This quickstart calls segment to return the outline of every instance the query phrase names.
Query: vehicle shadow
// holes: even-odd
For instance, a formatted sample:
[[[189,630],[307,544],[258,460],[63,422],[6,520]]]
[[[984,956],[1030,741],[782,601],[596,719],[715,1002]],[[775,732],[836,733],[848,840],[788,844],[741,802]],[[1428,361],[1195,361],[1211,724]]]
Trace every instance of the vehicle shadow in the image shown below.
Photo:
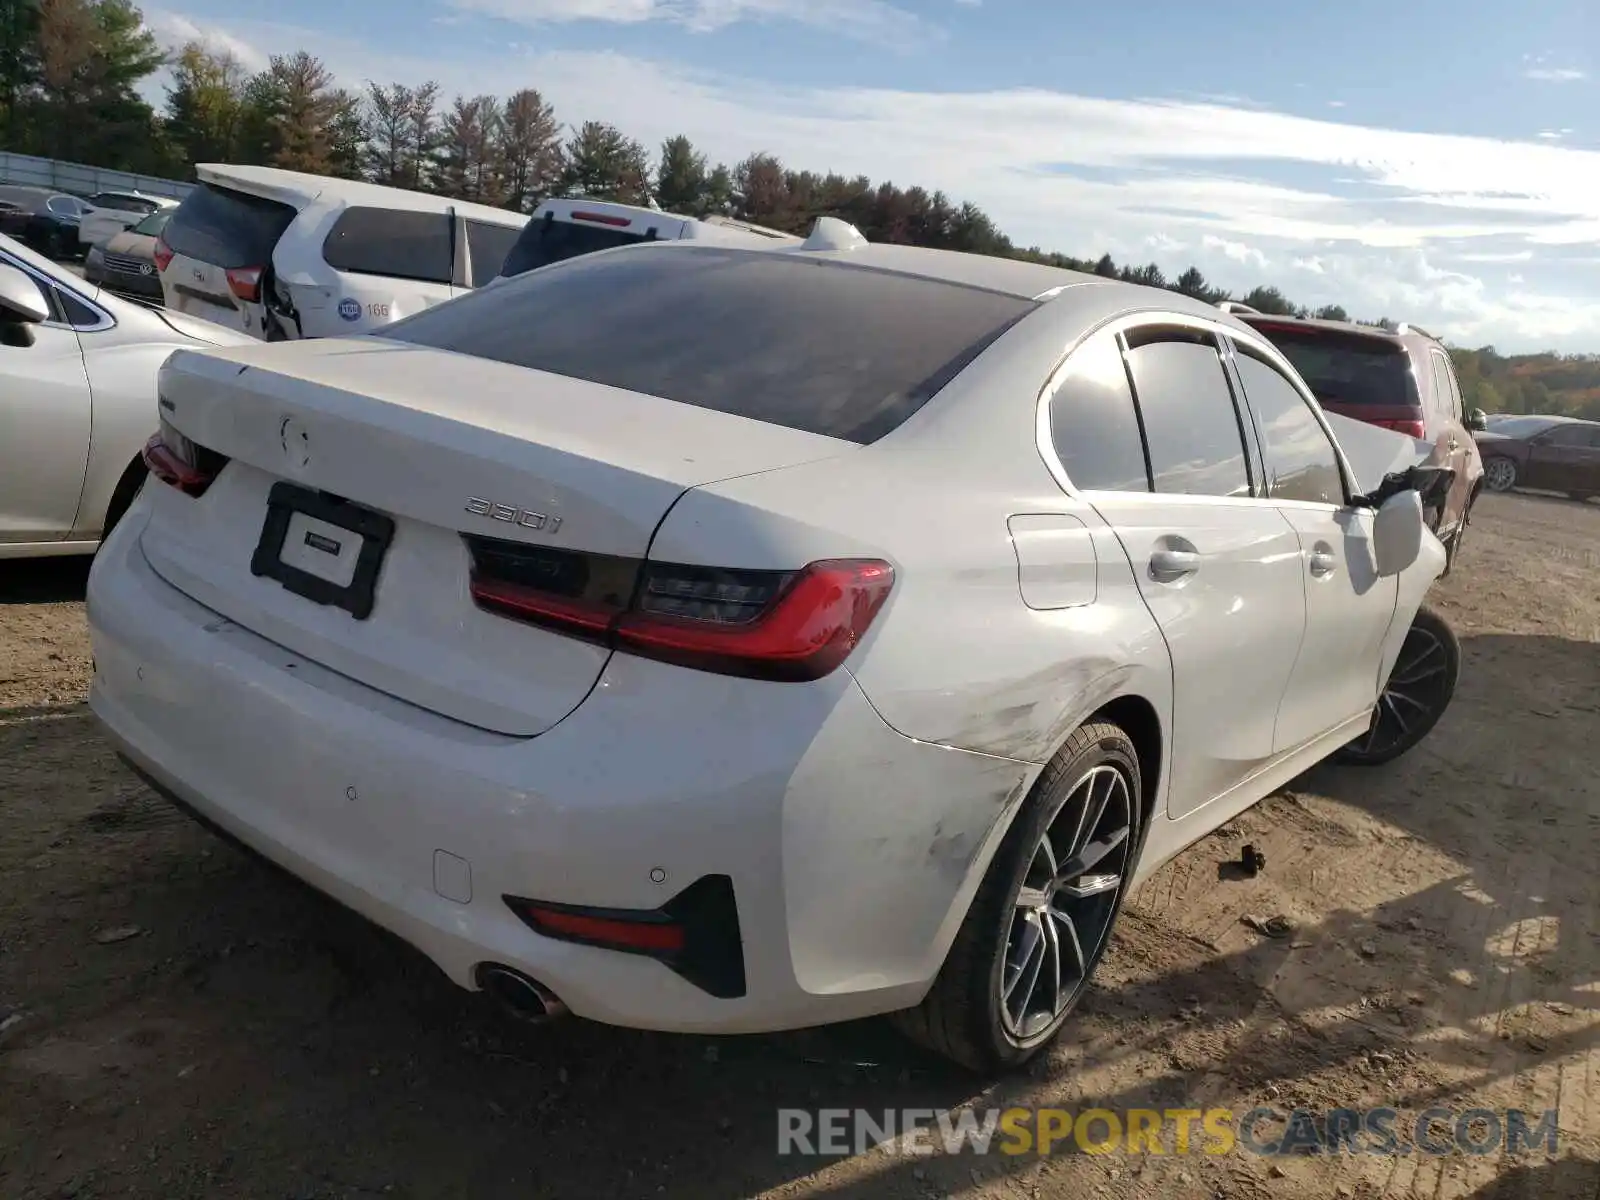
[[[0,560],[0,604],[30,604],[81,601],[84,597],[92,556],[72,556],[32,560]]]
[[[1513,1010],[1537,999],[1592,1010],[1592,950],[1577,919],[1592,908],[1594,810],[1553,795],[1537,764],[1504,764],[1483,728],[1489,718],[1532,722],[1558,754],[1594,745],[1600,727],[1575,707],[1600,674],[1596,647],[1557,639],[1470,637],[1458,706],[1409,759],[1375,770],[1321,767],[1305,786],[1447,854],[1460,869],[1412,893],[1363,910],[1332,901],[1316,925],[1224,954],[1180,938],[1180,950],[1147,956],[1156,919],[1132,909],[1108,968],[1050,1058],[1031,1071],[988,1083],[945,1066],[901,1042],[879,1021],[776,1036],[717,1038],[652,1035],[569,1020],[527,1029],[445,980],[419,955],[351,914],[173,816],[94,740],[81,706],[0,713],[0,762],[16,764],[0,790],[9,817],[52,809],[48,831],[0,844],[0,879],[46,856],[52,872],[29,871],[30,898],[0,892],[0,911],[18,918],[0,962],[0,996],[23,995],[40,1018],[0,1044],[0,1065],[29,1079],[0,1112],[27,1099],[33,1132],[11,1150],[15,1176],[57,1188],[78,1165],[56,1161],[76,1112],[138,1104],[152,1153],[189,1159],[214,1193],[510,1197],[537,1195],[734,1197],[807,1179],[807,1195],[849,1198],[953,1192],[1037,1166],[1033,1156],[877,1157],[836,1179],[821,1158],[778,1155],[779,1108],[897,1110],[1044,1104],[1115,1109],[1331,1103],[1316,1081],[1356,1067],[1368,1094],[1339,1101],[1407,1107],[1476,1103],[1480,1090],[1541,1062],[1592,1051],[1600,1034],[1595,1024],[1521,1026]],[[1479,1200],[1566,1196],[1579,1175],[1553,1164],[1527,1167],[1525,1191],[1483,1192]],[[86,1082],[55,1067],[74,1045],[105,1055],[110,1044],[130,1046],[117,1071]],[[1530,664],[1514,695],[1489,695],[1471,668],[1500,654]],[[1361,981],[1362,965],[1377,955],[1411,975],[1417,986],[1375,996]],[[1499,958],[1482,946],[1553,915],[1558,934]],[[1514,712],[1525,690],[1545,706],[1573,704],[1573,722]],[[176,1195],[156,1169],[138,1168],[121,1190]],[[90,933],[108,927],[141,931],[110,953]],[[80,784],[51,792],[49,776],[70,766]]]

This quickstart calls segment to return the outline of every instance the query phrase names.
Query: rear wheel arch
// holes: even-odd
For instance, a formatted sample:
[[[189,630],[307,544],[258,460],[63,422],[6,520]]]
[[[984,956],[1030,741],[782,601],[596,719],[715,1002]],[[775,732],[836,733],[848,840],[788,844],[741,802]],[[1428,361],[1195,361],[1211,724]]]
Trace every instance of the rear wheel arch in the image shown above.
[[[141,457],[136,457],[125,470],[117,483],[108,506],[100,536],[101,542],[109,537],[113,529],[132,504],[148,474],[148,470]]]

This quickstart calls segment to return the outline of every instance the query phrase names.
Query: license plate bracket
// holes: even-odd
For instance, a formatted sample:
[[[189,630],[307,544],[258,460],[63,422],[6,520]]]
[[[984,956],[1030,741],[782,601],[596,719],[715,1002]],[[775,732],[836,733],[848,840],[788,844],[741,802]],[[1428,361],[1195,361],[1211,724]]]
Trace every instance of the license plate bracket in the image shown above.
[[[393,518],[334,496],[287,482],[276,482],[269,492],[267,514],[251,563],[252,575],[273,579],[289,591],[315,603],[344,610],[357,620],[367,620],[373,608],[377,577],[395,529]],[[334,578],[319,574],[284,560],[292,528],[301,532],[301,540],[316,553],[325,553],[337,560],[344,545],[329,532],[341,531],[361,538],[347,582],[340,580],[336,566],[330,563]]]

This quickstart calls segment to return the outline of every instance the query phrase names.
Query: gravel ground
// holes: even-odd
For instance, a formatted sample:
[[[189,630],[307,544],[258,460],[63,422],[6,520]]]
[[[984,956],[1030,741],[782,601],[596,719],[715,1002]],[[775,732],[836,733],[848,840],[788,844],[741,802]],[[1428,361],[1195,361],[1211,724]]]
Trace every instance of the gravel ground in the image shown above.
[[[1600,896],[1595,880],[1600,809],[1600,506],[1527,496],[1490,496],[1481,504],[1458,567],[1433,598],[1461,632],[1467,662],[1454,707],[1430,738],[1402,762],[1371,771],[1321,767],[1168,865],[1132,899],[1100,978],[1058,1049],[1029,1073],[983,1088],[904,1047],[878,1022],[778,1037],[715,1039],[649,1035],[573,1022],[519,1029],[384,934],[213,839],[148,793],[110,754],[85,706],[89,666],[81,563],[0,564],[0,1195],[187,1197],[898,1197],[1395,1197],[1596,1200],[1600,1195]],[[777,1107],[941,1108],[965,1104],[1127,1107],[1560,1107],[1558,1157],[1104,1155],[779,1158]],[[1266,853],[1265,872],[1242,879],[1225,867],[1247,841]],[[1289,938],[1263,937],[1240,918],[1283,914],[1295,927]]]

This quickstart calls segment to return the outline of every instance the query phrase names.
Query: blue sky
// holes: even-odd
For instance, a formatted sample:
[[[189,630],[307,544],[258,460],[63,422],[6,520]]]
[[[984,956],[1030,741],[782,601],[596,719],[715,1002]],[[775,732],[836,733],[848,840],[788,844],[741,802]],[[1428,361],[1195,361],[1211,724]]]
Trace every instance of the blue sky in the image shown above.
[[[681,130],[714,157],[732,162],[755,149],[776,153],[790,165],[924,185],[982,205],[1016,241],[1084,256],[1109,251],[1120,260],[1157,262],[1172,275],[1191,263],[1235,291],[1270,282],[1304,303],[1341,303],[1359,316],[1415,320],[1462,344],[1600,352],[1600,7],[1591,0],[1485,4],[1478,0],[1263,5],[1235,0],[1094,4],[1065,0],[327,0],[166,0],[145,15],[168,45],[199,35],[257,67],[270,54],[308,48],[346,82],[436,79],[448,94],[541,89],[563,120],[608,119],[650,146]]]

